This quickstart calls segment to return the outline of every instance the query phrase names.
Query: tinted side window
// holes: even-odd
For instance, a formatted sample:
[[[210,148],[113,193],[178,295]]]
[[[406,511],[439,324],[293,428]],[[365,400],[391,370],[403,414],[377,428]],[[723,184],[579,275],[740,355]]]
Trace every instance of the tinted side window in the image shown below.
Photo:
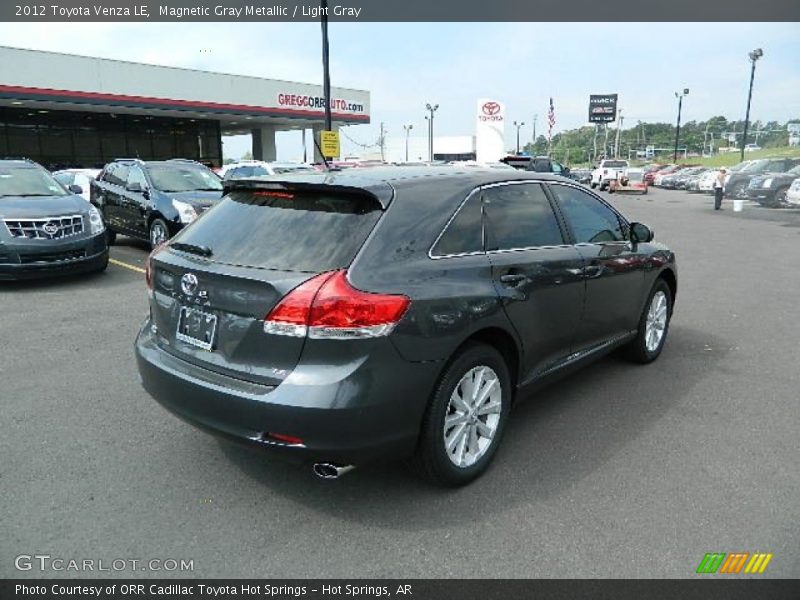
[[[615,213],[599,200],[587,193],[574,187],[559,185],[552,185],[552,189],[556,193],[564,216],[572,228],[576,243],[596,243],[622,241],[626,239],[626,232],[620,220]]]
[[[127,178],[127,186],[129,186],[133,183],[138,183],[142,189],[146,189],[148,187],[146,179],[144,174],[139,167],[134,166],[130,168]]]
[[[120,163],[116,163],[108,166],[104,175],[103,179],[109,183],[116,185],[122,186],[124,187],[126,183],[129,169],[128,166]]]
[[[564,243],[557,220],[550,204],[540,184],[515,184],[489,188],[484,193],[485,224],[487,237],[487,250],[497,250],[559,245]]]
[[[469,253],[483,250],[482,229],[482,219],[480,201],[480,194],[473,194],[464,204],[447,227],[442,235],[436,243],[432,251],[433,256]]]

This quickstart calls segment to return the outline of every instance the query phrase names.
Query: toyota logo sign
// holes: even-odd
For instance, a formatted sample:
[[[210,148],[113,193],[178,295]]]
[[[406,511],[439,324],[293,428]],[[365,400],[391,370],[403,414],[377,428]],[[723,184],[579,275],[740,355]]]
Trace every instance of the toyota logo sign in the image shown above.
[[[181,281],[181,288],[184,293],[188,296],[192,296],[197,289],[198,285],[198,280],[196,276],[192,273],[187,273],[182,276]]]
[[[499,103],[491,101],[483,104],[482,109],[483,113],[488,116],[493,116],[500,112],[501,107]]]

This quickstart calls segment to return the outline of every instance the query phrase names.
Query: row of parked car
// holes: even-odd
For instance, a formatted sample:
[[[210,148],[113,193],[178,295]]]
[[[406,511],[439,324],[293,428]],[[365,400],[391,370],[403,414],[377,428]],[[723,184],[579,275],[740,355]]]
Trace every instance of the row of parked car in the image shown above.
[[[303,164],[251,161],[229,164],[215,171],[194,160],[178,159],[159,161],[144,161],[137,159],[120,159],[112,161],[102,169],[63,169],[51,173],[42,166],[28,159],[2,159],[0,163],[0,218],[5,226],[0,228],[0,280],[40,276],[46,273],[66,274],[104,270],[108,263],[108,246],[115,242],[117,233],[147,241],[153,248],[167,240],[221,199],[225,179],[279,174],[296,171],[315,171],[313,166]]]
[[[726,169],[724,188],[725,197],[736,199],[749,199],[769,208],[778,208],[792,206],[800,206],[800,158],[778,157],[745,161]],[[649,184],[667,189],[673,189],[712,194],[719,169],[692,165],[652,165],[644,175]]]

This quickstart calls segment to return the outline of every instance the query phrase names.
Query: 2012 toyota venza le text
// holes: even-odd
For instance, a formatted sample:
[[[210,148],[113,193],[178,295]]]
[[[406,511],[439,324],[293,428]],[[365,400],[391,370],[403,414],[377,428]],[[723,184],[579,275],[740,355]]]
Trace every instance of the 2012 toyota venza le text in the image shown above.
[[[559,375],[621,346],[635,362],[649,363],[658,357],[665,342],[677,288],[676,257],[642,223],[631,223],[589,189],[549,174],[480,169],[392,167],[230,181],[223,201],[151,255],[146,269],[151,309],[135,344],[143,386],[158,402],[189,422],[219,434],[288,453],[313,463],[319,475],[334,477],[353,465],[389,458],[407,458],[425,476],[444,485],[463,485],[483,473],[497,451],[514,399]]]

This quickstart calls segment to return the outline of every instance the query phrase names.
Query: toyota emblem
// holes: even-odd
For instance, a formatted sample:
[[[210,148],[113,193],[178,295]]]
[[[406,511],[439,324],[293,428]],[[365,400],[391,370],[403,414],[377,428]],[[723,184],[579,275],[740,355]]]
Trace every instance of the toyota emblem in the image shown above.
[[[53,222],[47,222],[43,227],[44,232],[51,236],[55,235],[59,231],[59,227],[57,223]]]
[[[184,293],[188,296],[193,296],[197,288],[198,284],[198,280],[196,276],[192,273],[187,273],[182,276],[181,281],[181,288]]]
[[[483,113],[488,116],[493,116],[499,113],[501,108],[499,102],[490,101],[483,104],[482,109]]]

